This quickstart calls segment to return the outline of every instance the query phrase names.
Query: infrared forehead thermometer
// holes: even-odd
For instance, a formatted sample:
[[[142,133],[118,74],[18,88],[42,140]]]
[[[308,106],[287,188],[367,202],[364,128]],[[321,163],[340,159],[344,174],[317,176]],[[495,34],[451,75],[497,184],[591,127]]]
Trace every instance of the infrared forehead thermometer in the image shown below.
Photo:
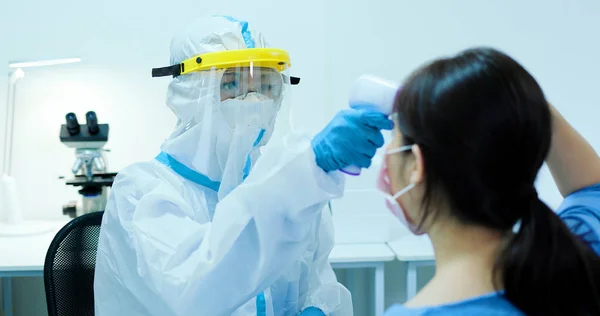
[[[400,85],[397,83],[372,75],[361,75],[354,83],[350,92],[349,101],[350,108],[365,107],[369,107],[385,115],[391,115],[395,98]],[[352,176],[359,176],[362,168],[352,165],[341,169],[341,171]]]

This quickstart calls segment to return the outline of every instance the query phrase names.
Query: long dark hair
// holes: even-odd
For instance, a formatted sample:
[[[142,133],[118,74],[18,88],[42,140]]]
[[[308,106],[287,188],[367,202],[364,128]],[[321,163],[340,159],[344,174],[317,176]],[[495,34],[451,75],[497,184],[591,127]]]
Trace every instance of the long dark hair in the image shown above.
[[[510,240],[498,256],[493,278],[496,289],[504,289],[505,298],[528,315],[600,315],[600,258],[576,237],[553,211],[538,198],[534,185],[536,177],[550,149],[552,131],[551,112],[542,90],[533,77],[518,63],[507,55],[490,48],[469,49],[451,58],[438,59],[418,70],[410,76],[397,96],[395,106],[398,116],[398,123],[406,144],[419,144],[424,161],[425,173],[424,217],[420,220],[421,225],[428,219],[435,219],[438,214],[430,207],[435,200],[443,196],[451,205],[451,215],[464,223],[482,226],[506,233]],[[520,221],[519,232],[512,233],[513,227]]]

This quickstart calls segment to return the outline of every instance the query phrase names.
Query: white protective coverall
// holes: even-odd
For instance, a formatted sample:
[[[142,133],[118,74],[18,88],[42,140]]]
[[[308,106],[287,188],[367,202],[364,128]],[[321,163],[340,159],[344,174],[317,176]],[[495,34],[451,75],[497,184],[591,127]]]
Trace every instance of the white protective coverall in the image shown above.
[[[96,315],[100,316],[279,315],[296,315],[310,305],[319,308],[327,315],[349,316],[353,314],[350,294],[337,280],[327,259],[334,243],[331,213],[323,207],[329,200],[343,195],[344,177],[340,172],[326,173],[316,165],[315,156],[308,139],[290,134],[278,143],[272,133],[275,118],[269,119],[266,126],[228,126],[226,114],[219,110],[219,72],[209,78],[204,74],[193,73],[173,78],[168,90],[167,103],[179,119],[176,130],[163,144],[161,154],[152,161],[134,164],[122,170],[115,179],[103,219],[98,249],[94,289]],[[248,28],[248,24],[229,17],[212,17],[198,20],[173,39],[171,46],[171,65],[198,54],[251,47],[265,47],[266,43],[258,32]],[[245,178],[244,170],[249,161],[252,172]],[[201,81],[214,83],[198,88]],[[272,137],[268,146],[261,148]]]

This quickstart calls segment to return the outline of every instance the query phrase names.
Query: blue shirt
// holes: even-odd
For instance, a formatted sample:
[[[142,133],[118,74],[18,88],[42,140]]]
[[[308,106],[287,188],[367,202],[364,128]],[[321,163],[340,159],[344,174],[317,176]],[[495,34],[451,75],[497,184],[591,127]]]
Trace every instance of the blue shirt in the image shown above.
[[[589,245],[596,253],[600,254],[600,184],[596,184],[572,193],[566,197],[557,212],[560,218],[564,221],[571,231]],[[496,292],[449,304],[429,307],[415,308],[409,308],[399,305],[395,305],[388,309],[385,314],[387,316],[419,316],[438,315],[442,316],[449,315],[473,316],[478,315],[501,316],[525,315],[503,297],[502,292]]]
[[[565,198],[558,211],[558,215],[566,224],[574,234],[578,236],[597,253],[600,255],[600,184],[596,184],[572,193]]]
[[[495,292],[454,303],[430,307],[414,308],[408,308],[401,305],[395,305],[389,308],[384,315],[389,316],[411,316],[447,315],[478,316],[482,315],[491,316],[522,316],[526,315],[523,313],[502,296],[501,292]]]

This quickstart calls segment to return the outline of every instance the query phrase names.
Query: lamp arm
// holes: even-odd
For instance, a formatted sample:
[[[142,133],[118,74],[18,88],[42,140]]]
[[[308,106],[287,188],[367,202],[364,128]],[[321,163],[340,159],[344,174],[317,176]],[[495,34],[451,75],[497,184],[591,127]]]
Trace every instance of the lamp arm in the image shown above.
[[[12,142],[14,130],[15,104],[16,88],[16,84],[19,78],[16,71],[14,71],[10,73],[9,72],[7,95],[6,101],[5,118],[4,124],[5,126],[3,147],[4,147],[3,153],[2,170],[2,175],[10,175],[11,169],[13,142]]]

